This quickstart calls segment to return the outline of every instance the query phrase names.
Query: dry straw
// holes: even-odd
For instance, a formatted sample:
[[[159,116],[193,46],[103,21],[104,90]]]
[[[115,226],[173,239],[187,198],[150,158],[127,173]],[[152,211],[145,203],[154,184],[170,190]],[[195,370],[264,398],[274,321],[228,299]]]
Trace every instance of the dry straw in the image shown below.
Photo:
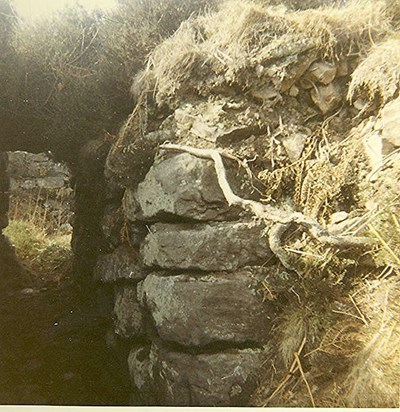
[[[386,103],[398,93],[400,77],[400,62],[399,58],[400,42],[400,38],[395,37],[389,39],[382,43],[375,46],[371,52],[361,64],[356,69],[352,75],[352,80],[349,87],[348,96],[349,100],[353,100],[359,92],[363,92],[368,102],[371,101],[378,95],[382,104]]]
[[[218,11],[186,21],[171,38],[159,45],[150,56],[147,72],[147,76],[155,81],[155,91],[158,103],[172,100],[180,93],[208,93],[211,86],[236,84],[244,89],[249,88],[256,79],[263,76],[274,76],[267,70],[261,71],[278,60],[283,60],[312,50],[321,55],[334,60],[339,53],[353,54],[368,50],[372,42],[376,41],[390,30],[390,19],[385,12],[385,3],[381,1],[355,0],[348,2],[345,7],[338,8],[332,7],[294,12],[281,7],[275,7],[248,0],[244,1],[230,0],[223,3]],[[275,76],[275,85],[284,79],[286,74],[284,70]]]

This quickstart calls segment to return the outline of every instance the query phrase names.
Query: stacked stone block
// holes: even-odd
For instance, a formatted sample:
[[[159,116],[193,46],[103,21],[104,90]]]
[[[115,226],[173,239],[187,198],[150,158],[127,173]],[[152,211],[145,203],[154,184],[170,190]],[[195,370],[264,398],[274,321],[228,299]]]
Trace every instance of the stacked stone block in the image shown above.
[[[263,273],[272,256],[265,233],[268,228],[265,223],[254,221],[241,210],[229,207],[219,186],[212,162],[194,157],[186,153],[158,157],[143,181],[136,187],[126,189],[119,219],[105,218],[104,233],[110,235],[115,232],[112,225],[124,226],[126,235],[121,244],[112,253],[99,257],[95,272],[97,280],[114,287],[114,333],[131,342],[132,348],[127,360],[134,389],[144,404],[186,406],[245,406],[257,383],[257,375],[267,356],[273,309],[263,298],[262,287]],[[240,189],[240,181],[232,181],[232,186]]]

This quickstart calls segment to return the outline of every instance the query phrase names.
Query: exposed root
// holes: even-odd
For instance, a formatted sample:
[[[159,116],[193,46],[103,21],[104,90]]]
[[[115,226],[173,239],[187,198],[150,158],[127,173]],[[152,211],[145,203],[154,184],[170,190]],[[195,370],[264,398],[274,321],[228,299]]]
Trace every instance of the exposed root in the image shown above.
[[[285,268],[293,271],[298,272],[294,266],[290,262],[290,253],[284,248],[284,244],[282,238],[285,233],[289,228],[291,224],[281,224],[277,223],[270,229],[269,234],[269,245],[271,250],[274,254],[279,260]]]
[[[242,198],[234,194],[227,179],[225,169],[222,158],[225,154],[216,149],[202,149],[184,145],[165,143],[160,145],[160,149],[172,151],[186,152],[197,157],[213,160],[218,182],[226,200],[229,205],[238,205],[245,209],[250,210],[257,218],[266,220],[275,224],[269,232],[269,239],[271,249],[281,262],[283,266],[292,271],[293,269],[289,262],[289,255],[283,246],[282,237],[289,227],[290,224],[295,224],[302,227],[307,230],[310,236],[320,242],[328,246],[332,246],[339,249],[345,249],[352,248],[367,249],[371,247],[373,242],[370,238],[364,237],[359,237],[337,234],[333,234],[335,228],[328,230],[320,225],[315,219],[298,212],[289,211],[270,205],[263,204],[259,202]]]

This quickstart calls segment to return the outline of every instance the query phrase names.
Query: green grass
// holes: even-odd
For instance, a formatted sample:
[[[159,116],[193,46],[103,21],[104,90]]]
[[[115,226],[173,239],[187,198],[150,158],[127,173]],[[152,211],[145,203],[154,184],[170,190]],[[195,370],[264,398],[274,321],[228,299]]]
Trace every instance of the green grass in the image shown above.
[[[54,282],[59,283],[69,270],[72,257],[72,253],[70,245],[70,234],[64,234],[60,232],[51,235],[47,235],[43,227],[38,226],[33,222],[21,220],[12,220],[9,225],[4,231],[5,235],[9,238],[15,248],[16,254],[25,267],[28,269],[37,280]]]

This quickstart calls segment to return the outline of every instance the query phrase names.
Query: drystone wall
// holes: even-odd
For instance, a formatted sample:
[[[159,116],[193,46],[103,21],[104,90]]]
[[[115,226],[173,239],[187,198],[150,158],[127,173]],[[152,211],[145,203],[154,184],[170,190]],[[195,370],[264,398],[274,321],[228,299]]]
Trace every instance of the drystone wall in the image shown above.
[[[34,154],[20,151],[8,153],[8,172],[10,179],[10,188],[12,192],[18,189],[33,189],[37,188],[48,189],[59,189],[67,186],[70,179],[70,172],[67,167],[59,163],[53,161],[44,153]]]
[[[266,361],[273,309],[264,298],[262,282],[270,268],[271,252],[263,232],[267,229],[264,224],[253,220],[245,212],[229,207],[218,184],[213,162],[182,153],[158,155],[143,181],[136,186],[126,188],[121,207],[115,204],[106,207],[102,223],[103,233],[115,250],[99,257],[95,271],[95,279],[114,292],[112,313],[114,325],[108,336],[109,344],[119,351],[118,342],[125,341],[129,349],[126,354],[136,402],[149,405],[214,406],[246,405],[257,384],[257,373]],[[229,182],[243,194],[247,189],[241,182],[232,169]]]
[[[141,110],[141,100],[107,155],[105,176],[125,188],[121,203],[115,202],[105,206],[101,224],[102,233],[112,251],[99,256],[95,270],[95,278],[108,293],[114,325],[107,337],[109,345],[126,359],[133,387],[133,403],[151,405],[206,406],[249,406],[259,378],[269,367],[274,375],[271,357],[277,350],[273,329],[284,304],[275,298],[274,293],[284,295],[297,280],[294,273],[279,265],[268,241],[269,226],[241,208],[228,205],[219,184],[213,161],[194,156],[186,152],[159,150],[165,141],[197,148],[218,149],[226,154],[223,159],[229,184],[235,194],[245,199],[260,200],[271,195],[270,201],[288,208],[275,188],[281,183],[254,178],[262,170],[273,170],[279,161],[285,170],[299,161],[318,124],[321,115],[331,115],[341,107],[345,95],[343,89],[349,73],[344,64],[335,65],[317,60],[314,54],[306,54],[298,60],[283,91],[254,87],[249,94],[237,94],[231,86],[204,98],[185,96],[177,100],[168,114],[162,108],[154,109],[149,95],[146,109]],[[236,156],[252,161],[252,172],[241,163]],[[348,120],[352,114],[344,110],[338,117]],[[310,90],[310,81],[316,86]]]
[[[168,112],[162,107],[156,109],[151,96],[147,96],[147,107],[141,110],[141,99],[107,156],[105,175],[125,188],[122,202],[106,205],[101,227],[112,251],[98,258],[94,276],[110,294],[114,325],[108,336],[109,345],[122,354],[120,346],[123,341],[136,402],[148,405],[211,406],[245,406],[251,404],[251,395],[257,387],[257,379],[269,368],[274,376],[272,354],[277,348],[273,329],[285,303],[276,299],[275,293],[285,295],[298,280],[295,273],[279,265],[267,239],[271,228],[243,209],[228,205],[219,184],[213,161],[193,156],[189,153],[160,150],[161,143],[170,142],[183,146],[220,150],[225,154],[223,159],[229,184],[235,194],[245,199],[268,200],[284,208],[290,208],[291,201],[276,191],[284,177],[261,181],[259,171],[276,169],[287,170],[300,162],[320,123],[321,116],[331,115],[343,105],[345,83],[350,79],[347,65],[317,61],[316,55],[310,52],[297,60],[282,90],[256,86],[245,94],[237,94],[232,85],[201,98],[185,95],[176,98]],[[349,124],[353,108],[337,114],[339,124]],[[240,167],[238,158],[251,160],[252,168]],[[295,185],[288,179],[288,186]]]

